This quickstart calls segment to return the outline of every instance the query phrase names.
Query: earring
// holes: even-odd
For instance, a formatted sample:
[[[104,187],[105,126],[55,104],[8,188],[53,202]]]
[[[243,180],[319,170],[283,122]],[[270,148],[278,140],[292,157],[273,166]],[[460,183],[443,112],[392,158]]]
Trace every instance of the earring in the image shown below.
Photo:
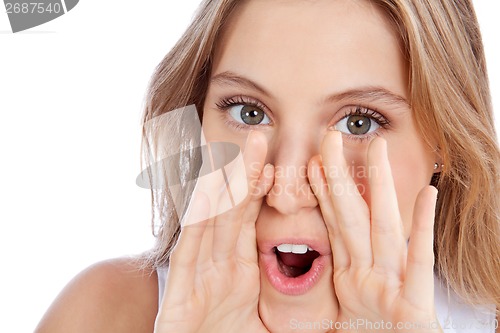
[[[436,162],[434,165],[434,170],[437,170],[439,168],[443,169],[444,168],[444,164],[440,164]]]

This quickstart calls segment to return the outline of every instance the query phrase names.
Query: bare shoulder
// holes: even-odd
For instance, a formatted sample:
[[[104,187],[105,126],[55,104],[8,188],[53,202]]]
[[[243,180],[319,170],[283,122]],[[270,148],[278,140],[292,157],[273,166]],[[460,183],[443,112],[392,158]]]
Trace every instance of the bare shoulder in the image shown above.
[[[153,332],[154,324],[158,307],[158,289],[157,276],[154,271],[141,269],[140,264],[135,259],[121,258],[101,262],[93,265],[83,271],[72,280],[62,291],[45,314],[35,331],[37,333],[78,332]]]

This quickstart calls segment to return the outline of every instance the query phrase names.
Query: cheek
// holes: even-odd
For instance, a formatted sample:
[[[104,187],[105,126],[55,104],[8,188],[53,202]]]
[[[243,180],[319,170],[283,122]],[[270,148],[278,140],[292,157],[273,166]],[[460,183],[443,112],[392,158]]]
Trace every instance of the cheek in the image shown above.
[[[389,143],[389,157],[401,218],[403,222],[405,236],[408,237],[410,232],[415,201],[418,194],[426,185],[429,185],[432,174],[432,168],[428,167],[433,163],[430,155],[421,147],[403,147]],[[355,182],[359,192],[369,207],[371,206],[369,180],[371,175],[375,174],[375,170],[371,170],[367,162],[367,146],[359,147],[351,147],[345,144],[344,148],[346,161],[349,171]],[[412,150],[414,153],[407,153]]]
[[[432,174],[428,165],[429,161],[421,156],[413,155],[402,156],[391,160],[391,165],[398,201],[399,208],[404,228],[405,237],[408,238],[410,233],[413,217],[413,211],[418,193],[427,185],[429,185]]]

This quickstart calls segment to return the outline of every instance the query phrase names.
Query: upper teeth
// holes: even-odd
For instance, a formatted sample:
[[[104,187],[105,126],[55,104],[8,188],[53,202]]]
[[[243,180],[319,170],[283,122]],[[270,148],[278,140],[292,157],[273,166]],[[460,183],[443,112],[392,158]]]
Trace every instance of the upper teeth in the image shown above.
[[[309,251],[313,251],[313,249],[306,245],[300,244],[281,244],[277,247],[278,251],[285,253],[304,254],[309,250]]]

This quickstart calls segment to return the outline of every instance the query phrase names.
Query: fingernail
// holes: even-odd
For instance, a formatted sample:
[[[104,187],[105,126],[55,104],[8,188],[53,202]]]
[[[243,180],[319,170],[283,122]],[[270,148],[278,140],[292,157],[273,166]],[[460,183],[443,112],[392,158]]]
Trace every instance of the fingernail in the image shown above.
[[[342,134],[340,131],[336,130],[334,131],[333,131],[336,144],[337,143],[342,144],[343,141]]]

